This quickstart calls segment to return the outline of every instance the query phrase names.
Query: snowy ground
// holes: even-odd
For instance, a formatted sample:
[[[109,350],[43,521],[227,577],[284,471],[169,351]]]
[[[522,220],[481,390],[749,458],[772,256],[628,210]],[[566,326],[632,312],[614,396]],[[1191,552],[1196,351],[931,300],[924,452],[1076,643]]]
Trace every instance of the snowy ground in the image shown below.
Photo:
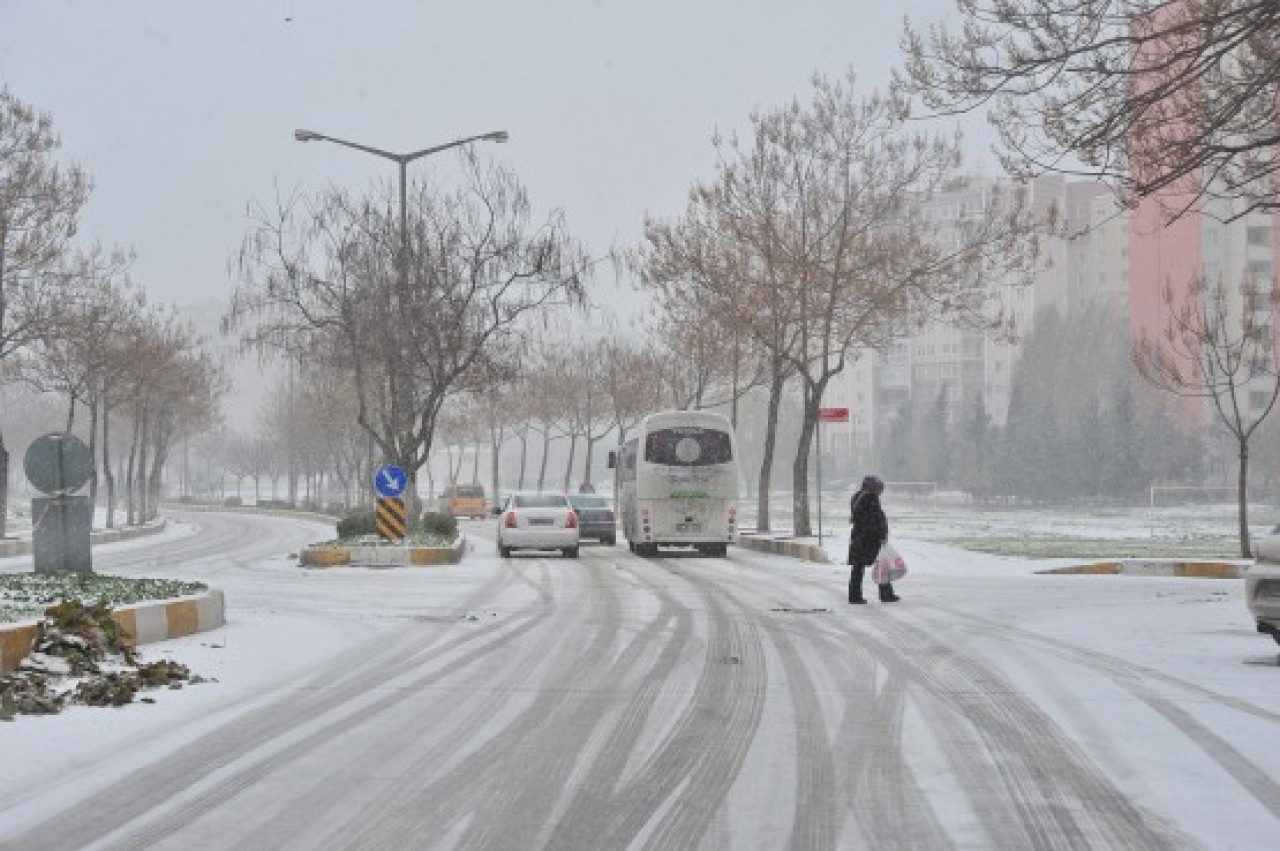
[[[485,523],[467,524],[473,547],[462,565],[443,569],[301,571],[287,553],[330,532],[317,523],[260,519],[254,533],[195,515],[156,539],[111,545],[95,558],[99,571],[198,579],[227,592],[229,624],[223,629],[144,648],[150,659],[167,654],[218,683],[192,686],[119,710],[80,708],[0,726],[0,848],[60,815],[76,825],[120,794],[122,780],[154,808],[122,817],[102,847],[133,847],[140,837],[175,837],[156,847],[248,847],[287,815],[262,813],[260,795],[239,824],[217,820],[215,774],[186,787],[171,804],[136,778],[170,755],[196,751],[220,731],[298,706],[298,736],[317,722],[302,709],[323,689],[310,674],[360,668],[349,648],[396,647],[410,639],[433,653],[403,656],[374,693],[395,695],[416,665],[452,665],[459,632],[514,630],[535,612],[565,619],[498,654],[469,664],[495,666],[416,696],[415,713],[402,719],[344,704],[327,711],[417,730],[439,750],[465,708],[477,743],[438,761],[422,780],[440,799],[524,801],[524,787],[511,786],[558,741],[580,761],[542,768],[570,791],[595,774],[625,719],[609,701],[595,728],[586,721],[543,717],[578,690],[563,691],[557,659],[599,650],[620,666],[626,658],[595,631],[650,637],[643,656],[654,665],[688,618],[690,653],[663,679],[609,679],[610,690],[584,689],[581,697],[659,686],[620,775],[644,777],[643,755],[680,744],[681,694],[699,695],[707,676],[694,662],[734,660],[721,689],[757,688],[762,704],[718,802],[708,802],[704,821],[678,808],[700,775],[692,766],[631,838],[641,848],[667,824],[698,825],[698,848],[1021,847],[1038,834],[1046,847],[1275,849],[1280,832],[1280,667],[1245,663],[1275,659],[1278,647],[1253,631],[1238,580],[1036,575],[1047,563],[979,554],[910,536],[960,538],[998,522],[993,516],[913,521],[900,509],[894,537],[912,567],[898,606],[843,604],[846,570],[739,551],[724,560],[668,559],[648,564],[619,549],[587,548],[581,561],[497,558]],[[391,841],[368,825],[340,828],[320,785],[320,752],[275,774],[267,756],[248,750],[224,767],[265,764],[226,789],[267,788],[333,832],[312,837]],[[445,822],[450,831],[414,847],[504,847],[492,837],[525,835],[528,847],[592,848],[590,842],[554,842],[586,799],[580,795],[524,822],[498,815],[482,835],[474,818]],[[547,737],[543,749],[518,746],[491,755],[510,775],[460,774],[471,751],[523,724]],[[1061,521],[1078,534],[1150,537],[1151,517]],[[356,808],[386,782],[403,789],[404,776],[356,762],[339,784],[367,777],[368,796],[348,787],[346,801]],[[181,801],[201,802],[202,821],[176,834],[171,810]],[[714,710],[727,737],[742,699]],[[472,696],[509,688],[510,704],[475,703]],[[843,528],[824,542],[837,562],[844,551]],[[811,834],[799,833],[797,813],[815,813]],[[313,794],[331,809],[309,811],[299,796]],[[807,780],[792,764],[827,766]],[[748,662],[757,657],[766,677],[752,681]],[[23,559],[4,559],[0,570],[23,570]],[[721,628],[732,651],[712,651]],[[577,593],[605,600],[577,609]],[[293,737],[276,733],[278,759]],[[882,731],[867,744],[858,730]],[[575,661],[574,678],[590,673]]]

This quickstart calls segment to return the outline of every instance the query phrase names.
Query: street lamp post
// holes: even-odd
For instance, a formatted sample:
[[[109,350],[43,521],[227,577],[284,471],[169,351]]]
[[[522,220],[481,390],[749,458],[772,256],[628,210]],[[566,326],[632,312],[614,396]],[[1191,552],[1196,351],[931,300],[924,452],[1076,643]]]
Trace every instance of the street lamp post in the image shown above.
[[[508,131],[502,130],[471,136],[409,153],[396,153],[304,129],[297,129],[293,132],[298,142],[325,141],[359,150],[394,162],[398,165],[399,187],[400,248],[397,266],[398,288],[398,298],[402,300],[407,296],[409,280],[409,241],[407,207],[407,167],[410,162],[433,154],[479,141],[506,142],[509,138]],[[395,396],[395,378],[393,373],[392,395]],[[418,498],[415,492],[412,498]]]
[[[510,135],[504,130],[475,135],[410,153],[399,154],[305,129],[295,129],[294,134],[296,140],[300,142],[325,141],[359,150],[398,163],[399,185],[401,252],[400,272],[402,285],[407,286],[408,268],[407,176],[407,165],[414,160],[433,154],[479,141],[491,141],[505,144]]]

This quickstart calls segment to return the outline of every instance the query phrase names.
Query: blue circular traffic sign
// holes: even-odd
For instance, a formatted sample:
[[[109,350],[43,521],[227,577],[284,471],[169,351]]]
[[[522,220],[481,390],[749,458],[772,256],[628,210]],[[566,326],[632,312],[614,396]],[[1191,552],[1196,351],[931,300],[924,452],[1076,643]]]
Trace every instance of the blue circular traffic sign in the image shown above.
[[[404,470],[398,466],[392,465],[380,466],[374,476],[375,487],[379,495],[387,498],[400,496],[405,490],[407,483],[407,476]]]

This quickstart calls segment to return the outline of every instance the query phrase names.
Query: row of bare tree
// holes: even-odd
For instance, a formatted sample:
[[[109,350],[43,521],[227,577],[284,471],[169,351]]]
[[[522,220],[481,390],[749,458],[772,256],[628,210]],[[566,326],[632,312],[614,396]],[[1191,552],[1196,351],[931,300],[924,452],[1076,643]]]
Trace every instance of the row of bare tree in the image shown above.
[[[600,338],[552,346],[549,342],[533,349],[515,366],[510,380],[451,395],[436,421],[435,452],[437,467],[424,463],[428,493],[437,490],[433,476],[442,457],[445,462],[444,483],[479,482],[487,475],[494,495],[502,491],[498,465],[504,446],[518,447],[514,487],[550,487],[554,477],[562,489],[591,483],[601,442],[610,437],[624,438],[642,416],[667,403],[661,397],[663,385],[644,376],[660,377],[661,351],[625,338]],[[249,479],[260,498],[263,483],[284,480],[289,501],[315,503],[334,498],[348,506],[366,500],[374,467],[385,460],[376,444],[358,424],[350,376],[310,363],[281,380],[251,432],[234,432],[203,443],[200,453],[215,457],[220,470],[237,480]],[[569,443],[563,478],[549,469],[552,444]],[[478,466],[482,448],[490,450],[491,466],[482,472]],[[472,468],[461,466],[469,449]]]
[[[717,139],[718,163],[714,178],[694,185],[685,213],[675,221],[649,221],[638,268],[665,310],[665,322],[681,328],[690,349],[717,352],[733,392],[762,381],[769,393],[765,446],[759,476],[758,527],[768,530],[770,478],[779,411],[788,384],[799,383],[803,424],[792,468],[795,534],[810,535],[810,445],[828,383],[865,353],[876,351],[938,320],[967,322],[1000,334],[1008,323],[996,300],[1003,286],[1027,283],[1035,256],[1037,224],[1020,194],[990,194],[984,208],[943,237],[926,215],[930,199],[963,179],[959,136],[927,133],[909,126],[910,101],[899,93],[859,95],[852,73],[840,81],[815,76],[810,97],[752,116],[746,137]]]
[[[66,432],[76,428],[77,409],[86,411],[88,422],[77,430],[86,435],[96,463],[90,493],[96,500],[100,471],[106,487],[107,525],[113,525],[117,502],[117,470],[123,471],[128,523],[144,520],[153,515],[163,469],[176,439],[205,429],[216,419],[223,375],[190,329],[171,311],[150,304],[129,280],[130,253],[76,242],[78,218],[91,193],[91,179],[75,165],[60,165],[55,158],[59,145],[50,117],[25,104],[5,88],[0,88],[0,382],[25,382],[67,400]],[[0,535],[6,533],[10,451],[0,427]],[[122,463],[112,460],[112,449],[126,453]],[[113,426],[128,437],[116,439]]]

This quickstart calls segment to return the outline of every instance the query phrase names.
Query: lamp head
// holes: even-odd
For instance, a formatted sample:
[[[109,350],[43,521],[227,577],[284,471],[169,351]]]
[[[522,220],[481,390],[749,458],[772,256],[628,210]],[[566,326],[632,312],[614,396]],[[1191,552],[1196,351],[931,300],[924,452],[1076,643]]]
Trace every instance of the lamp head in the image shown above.
[[[315,132],[310,130],[302,129],[297,129],[294,131],[295,139],[300,142],[308,142],[318,140],[321,138],[321,134]]]
[[[500,130],[489,133],[482,137],[483,139],[500,143],[506,143],[509,139],[509,133],[504,130]]]

